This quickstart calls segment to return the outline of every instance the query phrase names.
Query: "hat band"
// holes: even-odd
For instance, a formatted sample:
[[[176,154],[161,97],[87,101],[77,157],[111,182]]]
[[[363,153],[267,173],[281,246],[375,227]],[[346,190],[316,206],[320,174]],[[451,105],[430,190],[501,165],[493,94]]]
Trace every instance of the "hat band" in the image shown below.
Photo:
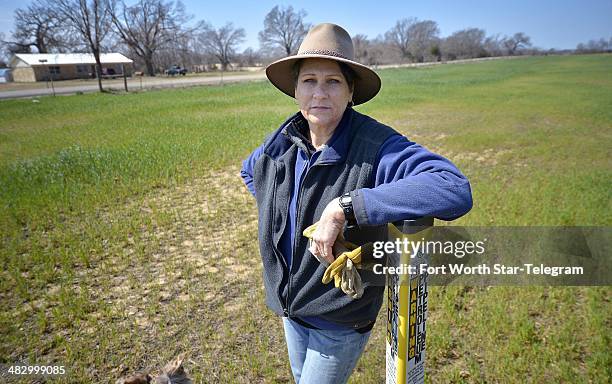
[[[308,51],[299,52],[298,55],[307,55],[311,54],[324,55],[342,58],[343,59],[350,60],[352,60],[341,54],[334,51],[326,50],[306,50]]]

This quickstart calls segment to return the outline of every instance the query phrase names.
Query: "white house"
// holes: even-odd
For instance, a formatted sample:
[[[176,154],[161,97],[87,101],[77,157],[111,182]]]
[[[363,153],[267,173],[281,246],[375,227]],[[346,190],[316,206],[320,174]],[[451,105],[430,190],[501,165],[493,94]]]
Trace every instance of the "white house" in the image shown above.
[[[12,69],[12,77],[15,82],[28,82],[45,81],[51,78],[54,80],[62,80],[82,78],[94,78],[96,73],[95,68],[95,60],[93,54],[85,53],[73,53],[69,54],[57,53],[51,54],[15,54],[11,59],[9,65]],[[133,69],[133,60],[130,59],[119,53],[104,53],[100,55],[103,74],[114,75],[122,75],[124,70],[129,77]]]

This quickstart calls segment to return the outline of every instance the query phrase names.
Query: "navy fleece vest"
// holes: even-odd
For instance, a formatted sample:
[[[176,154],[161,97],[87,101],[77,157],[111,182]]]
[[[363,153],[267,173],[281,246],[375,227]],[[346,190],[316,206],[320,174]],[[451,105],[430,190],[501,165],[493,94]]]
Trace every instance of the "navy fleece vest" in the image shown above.
[[[283,256],[279,250],[279,241],[287,223],[290,197],[293,188],[294,170],[299,140],[287,131],[288,124],[303,124],[303,117],[298,114],[284,124],[265,141],[263,153],[254,166],[254,180],[259,216],[259,237],[260,251],[263,263],[267,305],[277,314],[290,317],[319,316],[325,320],[356,328],[360,328],[374,321],[382,303],[382,294],[384,290],[384,278],[364,270],[360,270],[365,291],[361,299],[353,300],[331,284],[323,284],[321,280],[325,269],[307,250],[308,240],[302,234],[304,229],[318,220],[327,204],[336,197],[359,188],[373,187],[375,171],[373,165],[380,148],[388,137],[398,133],[391,128],[353,110],[349,110],[348,132],[344,137],[345,142],[326,148],[305,176],[297,198],[296,221],[296,234],[293,246],[293,256],[290,272]],[[357,244],[386,239],[386,226],[364,228],[357,230],[344,230],[345,239]]]

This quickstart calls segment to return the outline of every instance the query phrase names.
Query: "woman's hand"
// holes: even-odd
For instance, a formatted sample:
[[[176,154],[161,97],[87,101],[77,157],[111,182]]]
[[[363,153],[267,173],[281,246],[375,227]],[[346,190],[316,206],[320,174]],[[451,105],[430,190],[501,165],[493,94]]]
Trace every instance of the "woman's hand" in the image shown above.
[[[311,245],[309,250],[313,255],[319,259],[323,259],[330,264],[334,261],[333,246],[336,240],[343,229],[345,222],[345,217],[344,212],[340,206],[337,198],[329,203],[324,210],[318,223],[317,228],[312,237]]]

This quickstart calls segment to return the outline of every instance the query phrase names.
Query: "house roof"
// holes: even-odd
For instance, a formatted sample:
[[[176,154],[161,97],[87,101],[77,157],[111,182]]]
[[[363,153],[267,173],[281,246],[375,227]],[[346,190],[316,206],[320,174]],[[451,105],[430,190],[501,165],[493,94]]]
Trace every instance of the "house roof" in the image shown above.
[[[15,54],[13,58],[12,62],[18,59],[31,66],[44,65],[54,65],[77,64],[95,64],[94,54],[85,53],[72,53],[68,54],[58,53],[53,54]],[[100,58],[102,64],[119,63],[133,63],[133,60],[130,59],[119,53],[101,53]],[[46,60],[46,62],[41,62],[41,60]]]

